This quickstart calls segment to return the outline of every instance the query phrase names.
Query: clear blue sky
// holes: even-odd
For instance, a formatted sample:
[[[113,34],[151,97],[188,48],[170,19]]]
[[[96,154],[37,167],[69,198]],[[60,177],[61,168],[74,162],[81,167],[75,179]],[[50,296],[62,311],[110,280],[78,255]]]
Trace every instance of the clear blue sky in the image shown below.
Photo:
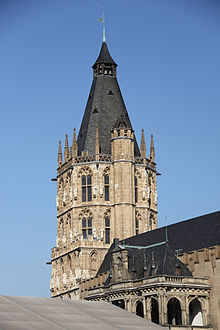
[[[50,267],[45,264],[50,258],[50,250],[56,243],[56,183],[50,181],[56,174],[58,139],[64,140],[65,133],[72,135],[73,128],[79,129],[92,80],[92,66],[100,50],[102,39],[102,28],[98,20],[104,4],[107,21],[107,42],[112,56],[118,64],[118,80],[139,143],[141,128],[145,129],[146,142],[149,151],[150,134],[154,133],[158,171],[162,173],[158,180],[159,226],[179,221],[219,210],[220,194],[220,155],[219,150],[220,128],[220,2],[212,0],[144,0],[130,1],[114,0],[110,1],[90,0],[79,1],[67,0],[0,0],[0,81],[1,187],[0,191],[1,209],[1,237],[0,241],[1,259],[0,294],[42,296],[49,296]]]

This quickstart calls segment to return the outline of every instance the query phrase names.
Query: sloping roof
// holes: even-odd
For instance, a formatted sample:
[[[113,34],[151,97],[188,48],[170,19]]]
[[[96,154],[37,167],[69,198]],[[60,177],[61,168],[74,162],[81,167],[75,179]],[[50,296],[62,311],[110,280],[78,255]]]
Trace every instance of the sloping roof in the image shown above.
[[[115,64],[117,67],[117,65],[113,59],[112,58],[109,52],[106,42],[103,42],[102,45],[99,56],[98,57],[96,61],[93,66],[94,68],[96,64],[106,63],[107,64]]]
[[[163,227],[131,237],[121,241],[121,244],[136,246],[146,246],[157,243],[162,242],[166,240],[166,230],[168,237],[168,244],[171,251],[181,250],[182,253],[209,247],[217,245],[220,245],[220,211],[208,214],[187,220]],[[98,270],[98,274],[108,271],[110,268],[111,254],[111,250],[115,247],[112,245],[109,250],[105,257],[103,262]]]
[[[121,119],[127,124],[128,128],[132,128],[132,127],[126,108],[118,83],[116,76],[106,75],[97,75],[93,80],[87,103],[77,140],[79,155],[83,151],[88,152],[90,156],[95,154],[95,149],[96,127],[98,126],[99,135],[100,153],[111,155],[111,146],[110,142],[111,138],[111,131],[120,120]],[[135,138],[134,150],[135,156],[140,156],[140,152]],[[101,61],[104,57],[108,57],[104,51],[100,53]],[[110,61],[109,57],[107,61]]]
[[[99,330],[112,330],[116,329],[121,330],[136,330],[147,329],[152,330],[161,329],[163,328],[135,315],[110,304],[105,302],[98,302],[78,301],[57,299],[29,297],[18,297],[0,296],[0,329],[15,330],[47,330],[62,329],[85,330],[90,329]]]
[[[181,262],[169,248],[166,243],[159,246],[155,246],[150,248],[143,249],[133,248],[126,248],[128,251],[128,272],[136,272],[136,279],[140,279],[144,277],[154,276],[159,275],[165,275],[176,276],[176,268],[179,267],[179,276],[193,276],[189,270],[186,265]],[[151,273],[153,269],[154,273]]]

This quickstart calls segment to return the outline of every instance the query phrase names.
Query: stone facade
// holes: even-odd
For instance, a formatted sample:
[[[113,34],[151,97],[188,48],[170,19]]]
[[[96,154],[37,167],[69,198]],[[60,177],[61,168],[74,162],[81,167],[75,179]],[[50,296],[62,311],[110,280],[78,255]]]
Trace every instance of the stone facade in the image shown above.
[[[91,156],[87,155],[79,156],[70,155],[70,150],[67,142],[65,149],[66,155],[64,163],[60,162],[57,174],[57,242],[56,247],[52,249],[52,266],[51,287],[52,297],[67,293],[74,297],[78,298],[77,289],[81,280],[95,275],[111,243],[116,236],[122,239],[140,233],[157,228],[157,201],[156,178],[156,164],[147,158],[134,158],[133,131],[119,128],[112,131],[111,139],[112,155],[99,155]]]
[[[83,299],[95,301],[106,301],[124,309],[170,329],[191,329],[195,327],[199,327],[199,329],[213,329],[210,319],[210,293],[211,287],[207,277],[180,276],[180,268],[177,269],[176,275],[155,274],[151,276],[144,275],[140,278],[134,278],[134,269],[128,266],[132,258],[129,258],[127,249],[122,246],[120,246],[112,251],[112,271],[97,276],[92,279],[83,281],[80,287],[81,297]],[[155,260],[155,268],[157,268],[157,260]],[[169,262],[169,258],[162,261]],[[169,267],[173,266],[169,263]]]
[[[212,288],[210,295],[210,321],[214,329],[220,329],[220,246],[216,246],[207,248],[193,251],[179,255],[179,259],[187,265],[191,271],[194,276],[207,276],[208,280],[208,283]]]

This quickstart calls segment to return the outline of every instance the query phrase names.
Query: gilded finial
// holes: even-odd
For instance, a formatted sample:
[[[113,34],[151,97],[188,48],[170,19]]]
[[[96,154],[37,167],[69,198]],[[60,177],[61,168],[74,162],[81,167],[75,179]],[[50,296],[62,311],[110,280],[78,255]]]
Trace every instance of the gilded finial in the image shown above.
[[[107,21],[105,21],[104,16],[104,6],[103,8],[103,12],[102,17],[101,17],[97,20],[103,24],[103,42],[106,42],[106,38],[105,27],[105,23],[107,23]]]

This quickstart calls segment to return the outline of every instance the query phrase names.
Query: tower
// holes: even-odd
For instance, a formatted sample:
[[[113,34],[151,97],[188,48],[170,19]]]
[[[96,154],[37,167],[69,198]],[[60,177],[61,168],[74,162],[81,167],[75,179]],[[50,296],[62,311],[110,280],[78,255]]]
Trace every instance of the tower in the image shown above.
[[[79,294],[78,290],[81,280],[95,275],[114,238],[122,239],[157,228],[157,199],[155,154],[152,136],[151,141],[150,156],[146,158],[146,149],[143,129],[142,133],[140,150],[121,94],[116,75],[117,65],[110,55],[106,42],[103,41],[100,53],[93,67],[93,80],[77,140],[75,128],[73,135],[73,141],[70,147],[67,134],[65,140],[64,156],[62,153],[61,142],[59,142],[58,156],[57,183],[57,239],[56,246],[52,250],[52,271],[50,288],[52,297],[60,296],[78,300]]]

